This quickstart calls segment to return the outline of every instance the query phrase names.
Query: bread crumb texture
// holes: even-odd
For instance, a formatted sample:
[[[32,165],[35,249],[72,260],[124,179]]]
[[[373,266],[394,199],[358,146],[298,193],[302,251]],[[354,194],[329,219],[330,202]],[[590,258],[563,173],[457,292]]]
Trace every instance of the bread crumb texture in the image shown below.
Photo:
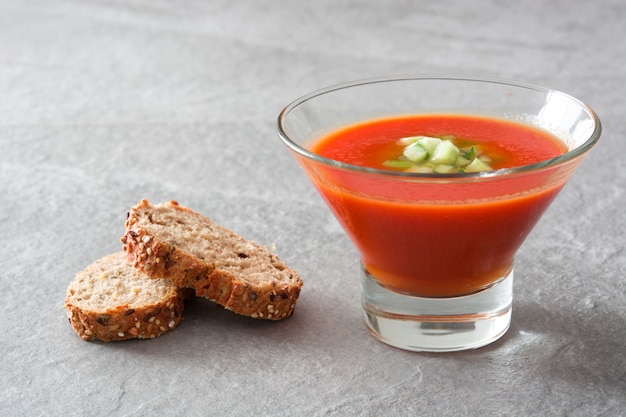
[[[124,249],[135,268],[139,269],[152,278],[169,278],[177,287],[193,289],[198,296],[206,297],[236,313],[259,319],[279,320],[290,316],[293,312],[303,283],[296,271],[290,268],[274,254],[268,250],[174,201],[153,205],[144,199],[129,211],[126,222],[126,233],[121,239]]]
[[[68,287],[65,306],[70,323],[79,336],[86,340],[98,339],[105,342],[135,338],[155,338],[175,328],[182,319],[184,295],[172,282],[166,279],[150,279],[132,266],[124,252],[118,252],[97,260],[77,275]]]

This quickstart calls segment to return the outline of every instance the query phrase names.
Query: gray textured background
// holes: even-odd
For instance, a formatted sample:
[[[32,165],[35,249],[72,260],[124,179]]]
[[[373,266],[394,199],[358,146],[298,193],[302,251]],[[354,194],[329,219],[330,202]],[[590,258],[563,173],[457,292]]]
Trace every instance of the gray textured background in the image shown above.
[[[0,414],[9,416],[254,415],[392,415],[609,416],[626,415],[625,169],[626,93],[626,2],[619,0],[581,1],[287,1],[156,1],[0,0],[0,266],[3,295],[1,322]],[[513,324],[505,338],[483,349],[455,354],[418,354],[387,347],[369,336],[361,324],[357,254],[275,134],[275,118],[284,105],[309,91],[347,80],[383,75],[436,72],[495,76],[529,82],[565,91],[590,104],[605,125],[603,137],[520,251],[516,271]],[[306,283],[293,318],[271,324],[239,317],[200,299],[189,305],[184,322],[173,332],[154,340],[107,344],[80,341],[69,325],[62,307],[66,289],[75,274],[94,260],[119,249],[126,210],[144,196],[155,202],[174,199],[262,244],[274,244],[281,257],[300,272]]]

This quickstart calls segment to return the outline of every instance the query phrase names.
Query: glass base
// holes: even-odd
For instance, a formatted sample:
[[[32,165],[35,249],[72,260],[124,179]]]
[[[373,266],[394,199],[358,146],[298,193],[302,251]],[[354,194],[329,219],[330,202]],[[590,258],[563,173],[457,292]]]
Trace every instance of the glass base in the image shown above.
[[[363,267],[361,276],[363,311],[366,328],[379,340],[394,347],[412,351],[445,352],[479,348],[493,342],[505,334],[510,325],[512,297],[513,268],[509,274],[487,289],[469,295],[450,298],[431,298],[417,297],[395,292],[383,287]]]

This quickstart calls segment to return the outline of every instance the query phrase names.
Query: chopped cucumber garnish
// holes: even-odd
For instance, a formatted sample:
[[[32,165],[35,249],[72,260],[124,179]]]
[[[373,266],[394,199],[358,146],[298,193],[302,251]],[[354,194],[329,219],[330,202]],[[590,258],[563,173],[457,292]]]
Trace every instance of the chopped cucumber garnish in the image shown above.
[[[409,160],[413,162],[419,162],[429,157],[429,153],[418,141],[409,145],[404,148],[403,155]]]
[[[459,155],[456,159],[454,163],[454,165],[458,167],[462,167],[468,165],[471,161],[463,156]]]
[[[462,156],[467,159],[470,160],[474,159],[477,155],[476,154],[476,150],[474,146],[471,146],[468,150],[462,153]]]
[[[420,136],[414,136],[412,137],[405,137],[398,140],[397,143],[399,145],[406,146],[416,142],[422,137]]]
[[[464,169],[465,172],[481,172],[491,170],[490,166],[484,162],[479,158],[474,158],[472,162],[465,166]]]
[[[461,151],[449,140],[444,140],[436,146],[432,155],[430,159],[430,162],[436,165],[440,164],[443,165],[453,165]]]
[[[442,140],[438,138],[429,137],[423,136],[421,136],[418,142],[419,143],[428,151],[429,155],[433,155],[433,152],[434,154],[436,148],[441,144]]]
[[[453,166],[452,165],[440,164],[441,165],[437,165],[433,168],[431,169],[436,173],[443,173],[441,174],[448,173],[452,173],[452,172],[457,169]]]
[[[389,160],[384,162],[384,166],[392,168],[402,169],[407,172],[436,173],[480,172],[492,170],[488,163],[492,160],[486,155],[482,155],[480,151],[476,146],[472,146],[467,149],[461,149],[454,144],[454,135],[445,135],[440,138],[424,136],[405,137],[398,140],[397,144],[404,147],[402,154],[397,160]]]
[[[412,161],[404,160],[388,160],[383,163],[384,166],[392,168],[408,168],[414,165]]]

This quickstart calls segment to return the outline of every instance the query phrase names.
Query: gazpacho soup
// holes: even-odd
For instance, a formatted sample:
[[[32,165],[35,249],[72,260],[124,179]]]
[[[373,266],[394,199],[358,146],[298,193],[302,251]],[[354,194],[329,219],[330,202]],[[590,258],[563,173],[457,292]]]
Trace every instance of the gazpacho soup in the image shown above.
[[[381,285],[393,290],[418,296],[447,297],[470,294],[488,287],[506,276],[512,269],[514,255],[550,203],[567,180],[555,170],[521,170],[517,173],[504,175],[463,175],[529,165],[557,157],[567,151],[565,144],[549,132],[526,123],[483,116],[447,114],[394,117],[368,121],[343,128],[315,140],[308,148],[315,154],[347,164],[382,170],[376,173],[328,164],[321,168],[302,162],[313,182],[359,250],[365,268]]]

